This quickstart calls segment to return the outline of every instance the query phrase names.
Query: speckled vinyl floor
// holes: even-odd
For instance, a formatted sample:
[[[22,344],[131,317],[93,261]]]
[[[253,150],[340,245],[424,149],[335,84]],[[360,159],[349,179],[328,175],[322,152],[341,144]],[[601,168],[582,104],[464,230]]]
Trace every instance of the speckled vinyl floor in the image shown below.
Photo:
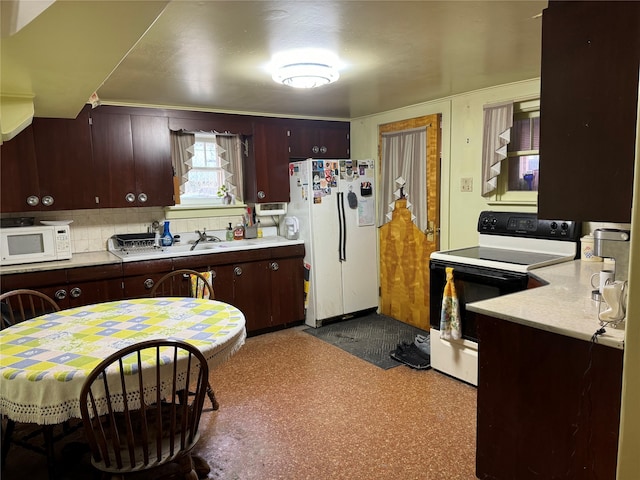
[[[204,412],[201,424],[202,436],[194,452],[207,460],[211,467],[209,479],[230,480],[372,480],[424,480],[475,479],[476,389],[432,370],[415,370],[403,365],[387,370],[381,369],[303,332],[302,326],[250,338],[235,356],[212,372],[211,380],[221,407],[217,412]],[[16,447],[10,453],[1,479],[46,479],[43,459]],[[67,474],[68,479],[83,478]]]

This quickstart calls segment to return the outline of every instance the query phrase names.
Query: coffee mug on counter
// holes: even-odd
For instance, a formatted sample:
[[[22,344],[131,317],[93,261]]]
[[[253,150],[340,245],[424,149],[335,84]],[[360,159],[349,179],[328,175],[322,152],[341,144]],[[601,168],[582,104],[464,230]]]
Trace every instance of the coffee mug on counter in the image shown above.
[[[601,270],[600,272],[594,273],[591,277],[591,284],[594,289],[597,288],[602,295],[605,285],[615,282],[615,271],[611,270]]]

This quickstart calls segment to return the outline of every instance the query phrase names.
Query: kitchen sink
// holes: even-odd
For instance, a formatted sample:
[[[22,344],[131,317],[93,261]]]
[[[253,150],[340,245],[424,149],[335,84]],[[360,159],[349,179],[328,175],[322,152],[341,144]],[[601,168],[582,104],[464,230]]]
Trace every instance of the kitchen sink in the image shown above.
[[[194,252],[198,251],[209,250],[214,250],[220,248],[222,243],[228,243],[226,242],[205,242],[199,243],[193,249],[193,244],[175,245],[169,247],[165,247],[165,252],[172,253],[180,253],[192,251]]]
[[[272,236],[271,237],[215,242],[202,242],[197,244],[192,251],[193,243],[185,243],[162,248],[149,246],[143,246],[143,248],[133,248],[126,250],[115,244],[113,237],[109,241],[109,251],[126,262],[176,257],[181,257],[193,255],[201,255],[211,253],[219,253],[277,246],[290,243],[292,242],[282,237]]]

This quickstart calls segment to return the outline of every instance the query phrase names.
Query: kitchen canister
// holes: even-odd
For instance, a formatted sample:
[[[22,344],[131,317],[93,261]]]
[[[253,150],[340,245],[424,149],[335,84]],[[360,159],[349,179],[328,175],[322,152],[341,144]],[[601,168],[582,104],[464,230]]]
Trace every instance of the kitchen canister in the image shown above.
[[[594,238],[591,234],[581,237],[581,260],[588,262],[598,262],[602,261],[602,258],[594,254]]]

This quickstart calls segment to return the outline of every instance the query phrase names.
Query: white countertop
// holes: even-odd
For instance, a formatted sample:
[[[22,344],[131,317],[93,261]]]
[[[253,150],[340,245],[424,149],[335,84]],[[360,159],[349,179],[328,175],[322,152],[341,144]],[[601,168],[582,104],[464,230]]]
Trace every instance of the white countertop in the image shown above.
[[[470,311],[579,339],[590,341],[593,335],[601,326],[597,318],[598,308],[597,303],[591,299],[592,288],[590,281],[591,275],[602,269],[602,262],[586,262],[576,260],[533,270],[529,273],[548,283],[548,285],[490,299],[467,304],[466,308]],[[606,332],[597,338],[598,343],[620,349],[624,349],[625,321],[619,323],[616,329],[611,326],[605,327]]]
[[[166,248],[161,251],[150,253],[128,255],[123,258],[106,250],[73,254],[71,259],[67,260],[35,263],[7,266],[0,267],[0,274],[24,273],[91,266],[145,260],[149,260],[196,255],[221,253],[266,248],[304,244],[304,240],[289,240],[283,237],[275,236],[235,241],[227,242],[203,243],[201,247],[193,252],[189,250],[191,245],[182,245]]]

